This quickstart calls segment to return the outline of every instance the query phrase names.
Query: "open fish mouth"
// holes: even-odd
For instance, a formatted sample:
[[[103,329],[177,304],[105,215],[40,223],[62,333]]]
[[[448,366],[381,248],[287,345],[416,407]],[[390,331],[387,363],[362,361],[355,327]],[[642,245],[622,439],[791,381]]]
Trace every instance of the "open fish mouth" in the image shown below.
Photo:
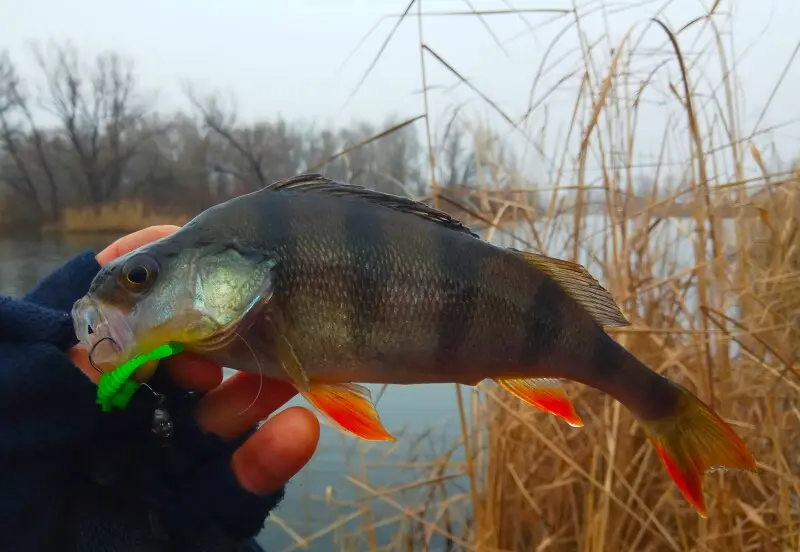
[[[89,297],[83,297],[74,304],[72,311],[72,315],[75,334],[81,344],[87,348],[92,365],[99,370],[104,372],[112,370],[127,359],[126,356],[131,352],[130,347],[134,342],[134,337],[123,313],[112,307],[106,307],[96,300]]]

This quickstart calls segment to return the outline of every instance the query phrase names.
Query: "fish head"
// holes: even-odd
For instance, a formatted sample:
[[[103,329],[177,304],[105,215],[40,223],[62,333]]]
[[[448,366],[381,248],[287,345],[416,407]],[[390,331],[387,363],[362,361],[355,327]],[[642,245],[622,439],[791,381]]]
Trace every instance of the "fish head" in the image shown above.
[[[95,277],[86,295],[76,302],[71,312],[77,338],[89,350],[92,363],[102,371],[107,372],[136,356],[150,351],[167,342],[182,342],[188,351],[206,353],[225,347],[254,317],[272,296],[277,260],[272,254],[242,247],[234,243],[193,245],[177,233],[126,254],[105,265]],[[132,378],[144,382],[155,372],[155,364],[151,363],[137,370]]]

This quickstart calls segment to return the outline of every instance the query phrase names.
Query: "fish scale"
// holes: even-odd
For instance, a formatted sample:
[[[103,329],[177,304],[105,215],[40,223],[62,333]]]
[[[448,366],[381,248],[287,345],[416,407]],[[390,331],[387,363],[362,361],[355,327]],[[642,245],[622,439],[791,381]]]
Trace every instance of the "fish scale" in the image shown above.
[[[636,417],[675,484],[701,515],[706,516],[701,477],[711,465],[755,471],[755,462],[743,440],[691,391],[651,370],[605,332],[605,327],[629,325],[609,293],[579,264],[490,244],[447,214],[416,201],[326,179],[319,175],[300,175],[212,207],[173,234],[105,265],[87,294],[72,309],[78,337],[88,343],[85,325],[92,320],[117,343],[121,362],[158,343],[177,342],[228,367],[287,381],[319,412],[341,430],[367,440],[395,440],[382,423],[364,383],[412,384],[453,383],[475,385],[488,378],[522,401],[580,428],[583,424],[559,381],[565,379],[585,384],[618,399]],[[148,273],[145,282],[131,282],[129,276],[135,267]]]

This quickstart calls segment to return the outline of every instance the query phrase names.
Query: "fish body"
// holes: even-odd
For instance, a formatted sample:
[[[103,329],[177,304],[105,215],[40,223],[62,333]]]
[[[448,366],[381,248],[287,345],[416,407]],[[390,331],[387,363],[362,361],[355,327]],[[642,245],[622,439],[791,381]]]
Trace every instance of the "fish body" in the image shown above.
[[[116,364],[166,341],[176,341],[231,368],[291,382],[307,400],[339,427],[364,439],[393,440],[382,425],[367,390],[356,383],[416,384],[449,382],[474,385],[488,378],[530,405],[556,415],[574,426],[583,425],[558,380],[568,379],[599,389],[623,403],[640,421],[677,486],[703,516],[702,474],[714,464],[754,470],[755,462],[743,441],[711,410],[686,389],[651,370],[609,336],[603,327],[628,325],[609,293],[581,265],[489,244],[447,214],[411,200],[331,181],[318,175],[300,175],[208,209],[172,235],[145,246],[105,266],[74,310],[76,333],[89,346],[105,335],[115,345],[105,353],[107,363]],[[86,326],[93,326],[94,338],[87,333]]]
[[[455,382],[472,385],[488,377],[530,376],[536,349],[561,340],[565,350],[580,332],[571,332],[565,325],[558,336],[547,328],[559,329],[559,309],[576,324],[592,325],[590,317],[577,306],[563,300],[564,292],[517,254],[484,241],[470,233],[434,223],[425,218],[390,209],[377,209],[356,197],[331,198],[325,194],[289,191],[281,193],[256,193],[231,205],[231,212],[246,230],[233,237],[242,245],[273,253],[277,259],[274,290],[264,314],[280,314],[283,335],[291,344],[308,377],[319,381],[405,384]],[[237,369],[263,373],[264,364],[256,361],[240,342],[235,354],[225,351]],[[270,331],[260,323],[247,330],[248,341]],[[215,236],[224,231],[213,227],[217,218],[210,218],[207,226],[201,218],[197,225]],[[285,379],[283,371],[272,366],[269,376]],[[538,326],[528,314],[538,308]]]

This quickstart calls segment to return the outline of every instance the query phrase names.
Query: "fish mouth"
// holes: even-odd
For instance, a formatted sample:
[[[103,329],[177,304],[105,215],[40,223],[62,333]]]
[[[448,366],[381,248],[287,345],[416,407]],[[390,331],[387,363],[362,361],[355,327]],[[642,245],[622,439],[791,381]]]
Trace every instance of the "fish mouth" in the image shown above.
[[[111,307],[86,295],[75,303],[72,310],[72,317],[75,334],[80,343],[86,347],[89,352],[90,361],[95,368],[102,372],[110,372],[134,355],[132,349],[135,342],[134,335],[126,319],[125,314],[115,307]]]

